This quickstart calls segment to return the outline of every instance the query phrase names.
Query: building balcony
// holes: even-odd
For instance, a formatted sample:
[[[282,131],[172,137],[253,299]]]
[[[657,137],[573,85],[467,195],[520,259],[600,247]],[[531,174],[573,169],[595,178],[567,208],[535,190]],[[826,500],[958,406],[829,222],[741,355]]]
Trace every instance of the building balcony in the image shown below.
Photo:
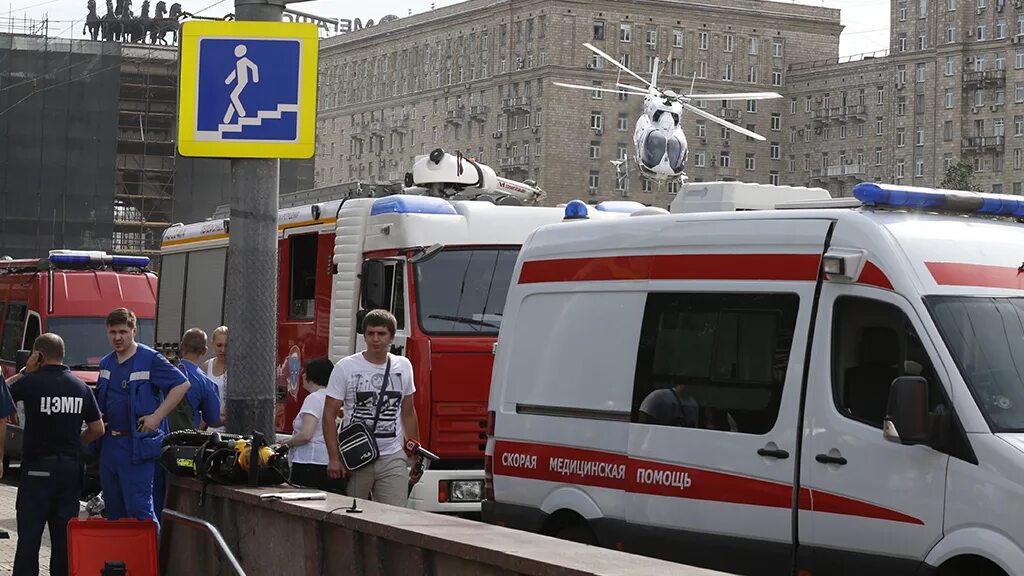
[[[464,108],[454,108],[446,111],[445,121],[449,123],[456,124],[461,124],[465,121],[466,117],[466,113]]]
[[[489,107],[486,105],[474,105],[470,107],[469,115],[471,119],[485,119],[488,113]]]
[[[378,135],[376,136],[384,135],[386,131],[384,123],[381,121],[375,121],[368,124],[368,130],[371,135]]]
[[[983,71],[969,71],[963,73],[963,85],[966,90],[969,87],[974,88],[981,86],[999,86],[1005,84],[1006,74],[1006,70],[987,70]]]
[[[737,109],[728,108],[724,108],[720,110],[718,115],[722,118],[729,121],[738,121],[740,118],[740,111]]]
[[[403,133],[407,133],[410,128],[410,121],[406,118],[399,117],[395,117],[388,122],[388,128],[392,131]]]
[[[528,111],[532,98],[528,96],[516,96],[514,97],[510,97],[503,99],[502,104],[503,110],[507,112],[524,111]]]
[[[978,136],[974,137],[962,138],[962,147],[963,151],[973,151],[977,152],[994,151],[1002,150],[1004,146],[1004,136]]]

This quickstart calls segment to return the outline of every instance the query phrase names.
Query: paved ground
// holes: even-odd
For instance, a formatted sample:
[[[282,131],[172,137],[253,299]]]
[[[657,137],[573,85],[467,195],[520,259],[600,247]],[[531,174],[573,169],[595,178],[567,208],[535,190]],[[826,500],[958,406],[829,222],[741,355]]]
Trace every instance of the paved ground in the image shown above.
[[[9,539],[0,539],[0,574],[12,574],[17,541],[16,526],[16,512],[15,507],[17,491],[18,469],[15,464],[10,470],[6,470],[3,481],[0,485],[0,530],[6,531],[9,535]],[[44,574],[48,573],[50,551],[48,535],[44,531],[44,542],[40,552],[40,572]]]

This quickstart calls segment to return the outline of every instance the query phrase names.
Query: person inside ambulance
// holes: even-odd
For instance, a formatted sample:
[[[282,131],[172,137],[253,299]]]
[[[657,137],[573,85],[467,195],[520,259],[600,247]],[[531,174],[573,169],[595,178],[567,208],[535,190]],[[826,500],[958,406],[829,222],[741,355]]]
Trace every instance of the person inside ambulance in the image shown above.
[[[190,386],[188,379],[161,354],[150,347],[135,342],[137,319],[133,312],[125,308],[118,308],[109,313],[106,319],[107,334],[113,350],[101,360],[97,391],[100,409],[107,424],[106,434],[99,440],[100,476],[105,507],[104,516],[109,520],[128,518],[157,521],[153,496],[153,480],[163,438],[168,431],[166,418],[185,396]]]
[[[701,406],[693,395],[688,393],[685,385],[680,383],[672,387],[656,389],[645,397],[638,410],[638,422],[644,424],[652,424],[666,426],[690,428],[699,428],[724,431],[738,431],[737,423],[728,411],[710,406]]]

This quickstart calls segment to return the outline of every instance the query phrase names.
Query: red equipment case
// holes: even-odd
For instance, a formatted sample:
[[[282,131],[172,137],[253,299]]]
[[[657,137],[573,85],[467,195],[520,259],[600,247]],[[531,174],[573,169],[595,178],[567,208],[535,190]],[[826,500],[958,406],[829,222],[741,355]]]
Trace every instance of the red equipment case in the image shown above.
[[[122,562],[126,565],[126,576],[158,576],[158,536],[156,523],[151,521],[127,520],[110,521],[99,519],[81,520],[76,518],[71,520],[68,526],[68,552],[70,576],[97,576],[102,574],[106,561]]]

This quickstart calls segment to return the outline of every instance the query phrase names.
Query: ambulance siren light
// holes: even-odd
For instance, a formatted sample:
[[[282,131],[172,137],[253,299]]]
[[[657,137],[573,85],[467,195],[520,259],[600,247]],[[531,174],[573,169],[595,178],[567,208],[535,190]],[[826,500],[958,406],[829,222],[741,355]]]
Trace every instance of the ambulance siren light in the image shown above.
[[[589,211],[587,205],[583,202],[579,200],[571,200],[565,207],[565,211],[564,220],[574,220],[589,219]]]
[[[861,202],[872,205],[964,213],[974,213],[1024,218],[1024,198],[999,194],[987,194],[965,191],[946,190],[872,183],[863,183],[854,187],[853,194]]]
[[[435,197],[397,194],[377,199],[371,209],[371,216],[390,213],[401,214],[423,214],[446,215],[457,215],[455,208],[446,200]]]
[[[614,213],[620,213],[631,214],[646,207],[642,204],[634,201],[604,201],[597,204],[596,209],[599,211]]]

